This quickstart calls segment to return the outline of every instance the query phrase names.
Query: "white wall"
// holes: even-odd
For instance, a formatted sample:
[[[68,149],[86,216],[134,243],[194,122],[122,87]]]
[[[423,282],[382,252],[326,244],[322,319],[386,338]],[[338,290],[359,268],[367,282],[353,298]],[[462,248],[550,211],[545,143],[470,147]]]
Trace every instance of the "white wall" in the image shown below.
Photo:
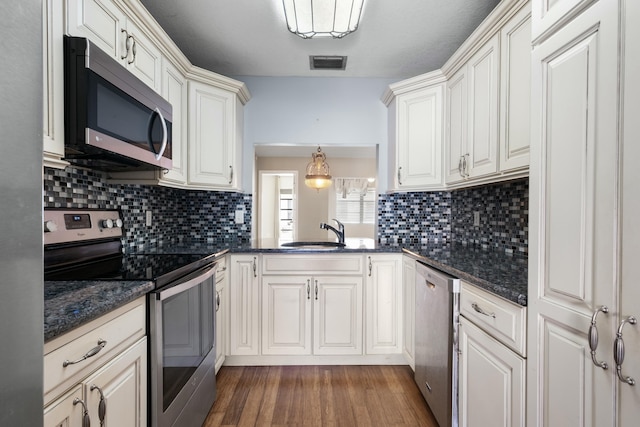
[[[380,99],[385,89],[396,80],[368,78],[348,78],[258,77],[240,76],[235,78],[246,83],[252,97],[245,107],[243,159],[243,186],[245,192],[257,192],[252,188],[254,181],[254,144],[271,144],[320,145],[379,145],[380,155],[378,169],[379,188],[386,188],[387,166],[386,162],[387,144],[387,109]]]

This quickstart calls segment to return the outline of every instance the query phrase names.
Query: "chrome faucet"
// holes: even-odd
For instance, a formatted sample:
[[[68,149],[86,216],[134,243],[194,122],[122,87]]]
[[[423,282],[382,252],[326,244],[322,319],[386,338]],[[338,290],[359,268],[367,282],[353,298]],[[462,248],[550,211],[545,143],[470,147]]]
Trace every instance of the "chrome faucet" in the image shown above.
[[[338,229],[335,228],[325,223],[320,223],[320,228],[323,229],[330,230],[334,232],[338,238],[338,242],[342,244],[346,243],[345,242],[345,234],[344,227],[343,223],[342,223],[336,219],[332,219],[337,223]]]

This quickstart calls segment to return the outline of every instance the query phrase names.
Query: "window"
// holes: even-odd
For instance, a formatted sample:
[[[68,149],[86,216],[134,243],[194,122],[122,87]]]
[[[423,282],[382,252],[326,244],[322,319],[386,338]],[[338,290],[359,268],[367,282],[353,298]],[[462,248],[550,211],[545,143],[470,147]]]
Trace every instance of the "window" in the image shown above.
[[[346,224],[374,224],[376,216],[376,192],[375,188],[367,188],[365,193],[358,191],[349,191],[346,196],[342,193],[336,193],[336,216],[338,220]]]

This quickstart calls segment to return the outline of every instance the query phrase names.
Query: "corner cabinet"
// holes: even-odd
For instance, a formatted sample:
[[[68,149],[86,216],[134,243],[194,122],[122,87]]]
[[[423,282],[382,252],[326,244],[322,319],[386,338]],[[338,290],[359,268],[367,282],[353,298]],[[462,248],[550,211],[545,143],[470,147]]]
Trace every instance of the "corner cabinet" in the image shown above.
[[[143,297],[49,342],[45,343],[44,366],[44,427],[51,427],[63,425],[84,426],[83,418],[88,418],[93,425],[145,427],[147,423],[147,339],[145,335],[145,301]],[[93,356],[82,357],[92,351]],[[99,409],[103,404],[105,411]]]
[[[189,81],[188,87],[189,93],[188,99],[189,111],[189,146],[188,181],[190,186],[224,190],[238,190],[240,185],[242,148],[241,130],[243,121],[243,113],[242,106],[235,93],[220,88],[200,81]]]
[[[388,104],[389,138],[389,157],[392,161],[389,166],[390,174],[388,181],[391,190],[422,190],[430,188],[440,188],[442,184],[443,109],[443,78],[439,72],[424,75],[398,85],[392,85],[384,100]]]

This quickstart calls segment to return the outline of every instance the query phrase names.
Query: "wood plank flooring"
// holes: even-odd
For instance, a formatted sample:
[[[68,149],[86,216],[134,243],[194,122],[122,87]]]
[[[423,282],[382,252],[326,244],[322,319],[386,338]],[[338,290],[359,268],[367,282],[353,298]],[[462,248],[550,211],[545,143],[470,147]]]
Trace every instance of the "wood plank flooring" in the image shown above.
[[[258,367],[222,367],[217,376],[217,399],[202,427],[231,426],[414,426],[439,427],[413,380],[413,371],[407,366],[262,366]]]

